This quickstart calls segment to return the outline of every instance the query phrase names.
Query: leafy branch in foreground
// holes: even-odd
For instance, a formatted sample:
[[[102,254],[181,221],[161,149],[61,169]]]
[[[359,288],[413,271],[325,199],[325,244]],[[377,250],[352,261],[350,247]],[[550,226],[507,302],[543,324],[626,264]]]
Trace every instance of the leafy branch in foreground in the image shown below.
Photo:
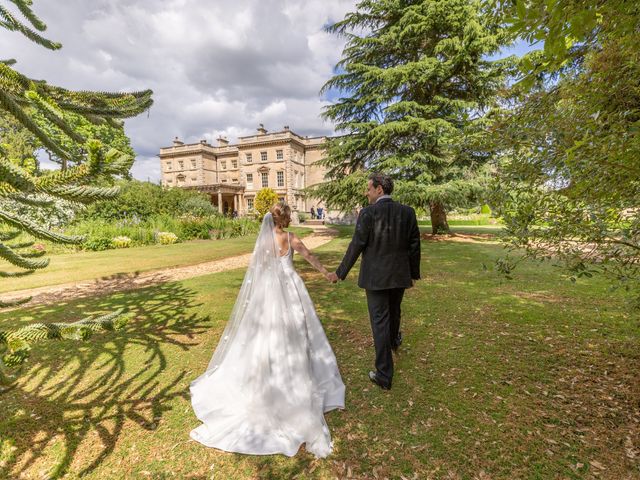
[[[569,269],[573,279],[602,273],[618,280],[625,289],[633,292],[640,307],[640,102],[640,44],[637,40],[637,32],[640,27],[640,11],[636,3],[628,0],[556,2],[518,0],[514,2],[499,2],[502,16],[515,36],[532,41],[544,39],[544,49],[525,56],[521,61],[522,81],[515,84],[507,100],[513,104],[496,123],[494,136],[503,157],[495,184],[493,204],[505,223],[507,245],[513,249],[524,249],[528,257],[558,261]]]
[[[106,125],[121,129],[120,120],[138,115],[152,105],[151,90],[128,93],[73,91],[28,78],[13,68],[14,60],[0,62],[0,115],[9,117],[18,128],[28,132],[61,163],[62,169],[43,173],[30,168],[8,151],[24,151],[17,148],[0,148],[0,257],[16,269],[0,273],[0,277],[8,279],[30,273],[49,265],[43,251],[35,249],[32,241],[14,241],[22,234],[59,243],[80,243],[84,237],[66,235],[47,227],[43,222],[34,220],[44,216],[34,214],[45,208],[50,208],[54,201],[63,200],[78,203],[92,203],[113,198],[118,192],[118,188],[100,186],[112,182],[114,175],[128,175],[134,156],[119,151],[91,136],[96,129],[87,128],[87,124]],[[89,318],[67,324],[37,324],[15,329],[0,329],[0,386],[10,383],[12,378],[6,369],[20,365],[26,358],[32,344],[46,339],[86,339],[93,331],[118,329],[126,322],[118,311],[95,319]],[[30,0],[0,1],[0,27],[21,33],[29,39],[49,49],[59,49],[61,45],[47,39],[40,34],[47,26],[32,12]],[[25,20],[21,21],[7,7],[8,2],[16,7]],[[29,299],[23,299],[12,302],[0,302],[0,307],[16,306]]]

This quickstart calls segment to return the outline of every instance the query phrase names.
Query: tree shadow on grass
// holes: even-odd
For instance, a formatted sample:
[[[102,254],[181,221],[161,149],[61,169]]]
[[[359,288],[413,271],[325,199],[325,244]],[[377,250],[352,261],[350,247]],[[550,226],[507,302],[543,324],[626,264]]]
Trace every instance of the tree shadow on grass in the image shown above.
[[[0,424],[0,478],[16,478],[36,469],[41,472],[45,469],[47,478],[60,478],[72,467],[79,477],[91,472],[112,452],[126,424],[133,422],[148,430],[154,430],[165,413],[172,408],[172,400],[178,397],[187,398],[189,393],[184,389],[185,365],[174,361],[195,344],[193,339],[209,327],[209,316],[199,316],[189,311],[199,306],[194,300],[196,293],[176,282],[135,291],[82,301],[71,302],[61,307],[39,306],[28,310],[24,313],[39,322],[66,321],[79,318],[87,313],[107,312],[122,308],[134,315],[124,330],[96,335],[87,343],[69,341],[51,342],[39,345],[29,360],[29,370],[23,373],[17,387],[2,397],[4,419]]]

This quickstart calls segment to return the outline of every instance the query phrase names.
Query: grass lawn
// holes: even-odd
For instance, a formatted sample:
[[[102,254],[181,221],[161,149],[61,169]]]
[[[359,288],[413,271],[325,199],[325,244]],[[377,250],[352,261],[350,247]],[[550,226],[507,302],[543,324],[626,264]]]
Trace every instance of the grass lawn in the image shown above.
[[[17,387],[0,397],[0,478],[179,479],[323,479],[344,478],[525,479],[640,478],[640,428],[638,366],[640,358],[640,325],[619,295],[598,279],[571,284],[556,267],[531,263],[522,265],[511,282],[483,268],[504,252],[493,242],[423,242],[422,281],[406,292],[403,311],[404,343],[397,358],[393,390],[387,393],[371,385],[366,376],[374,356],[364,293],[356,287],[357,270],[344,282],[332,286],[308,266],[296,260],[335,351],[347,389],[346,410],[326,414],[336,447],[328,459],[316,460],[303,450],[291,459],[283,456],[245,456],[210,450],[190,440],[187,433],[198,424],[189,404],[188,384],[205,369],[230,312],[244,274],[240,269],[108,296],[22,310],[18,320],[14,311],[0,315],[0,328],[38,321],[71,320],[84,314],[126,307],[137,315],[124,331],[95,336],[89,344],[69,341],[45,343],[32,354]],[[316,250],[324,263],[336,267],[349,240],[349,228],[341,228],[342,237]]]
[[[93,279],[125,273],[141,272],[170,267],[185,266],[226,258],[251,252],[255,242],[256,234],[242,237],[220,240],[195,240],[169,245],[154,245],[94,252],[88,251],[54,255],[50,256],[50,265],[46,268],[24,277],[5,279],[0,283],[0,293],[25,289]],[[311,229],[298,227],[292,230],[302,237],[312,233]],[[19,271],[18,269],[9,267],[6,271]]]

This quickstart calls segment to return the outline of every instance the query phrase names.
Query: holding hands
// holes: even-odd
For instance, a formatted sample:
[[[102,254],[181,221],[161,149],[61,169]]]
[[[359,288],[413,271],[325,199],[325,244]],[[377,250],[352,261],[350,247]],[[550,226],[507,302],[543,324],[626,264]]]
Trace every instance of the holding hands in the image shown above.
[[[325,276],[325,278],[332,283],[337,283],[339,279],[339,278],[335,272],[328,272]]]

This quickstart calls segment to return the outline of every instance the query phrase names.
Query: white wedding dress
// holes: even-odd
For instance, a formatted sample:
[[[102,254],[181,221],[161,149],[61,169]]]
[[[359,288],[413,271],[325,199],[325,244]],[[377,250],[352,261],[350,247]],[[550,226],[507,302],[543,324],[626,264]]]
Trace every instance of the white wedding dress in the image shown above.
[[[345,387],[338,369],[336,360],[303,281],[294,269],[292,248],[282,257],[278,253],[271,213],[264,218],[249,267],[228,324],[205,373],[192,382],[190,388],[194,412],[203,423],[191,432],[190,437],[207,446],[227,451],[248,454],[283,454],[293,457],[304,442],[308,451],[319,457],[325,457],[332,452],[331,437],[323,414],[335,408],[344,408]]]

